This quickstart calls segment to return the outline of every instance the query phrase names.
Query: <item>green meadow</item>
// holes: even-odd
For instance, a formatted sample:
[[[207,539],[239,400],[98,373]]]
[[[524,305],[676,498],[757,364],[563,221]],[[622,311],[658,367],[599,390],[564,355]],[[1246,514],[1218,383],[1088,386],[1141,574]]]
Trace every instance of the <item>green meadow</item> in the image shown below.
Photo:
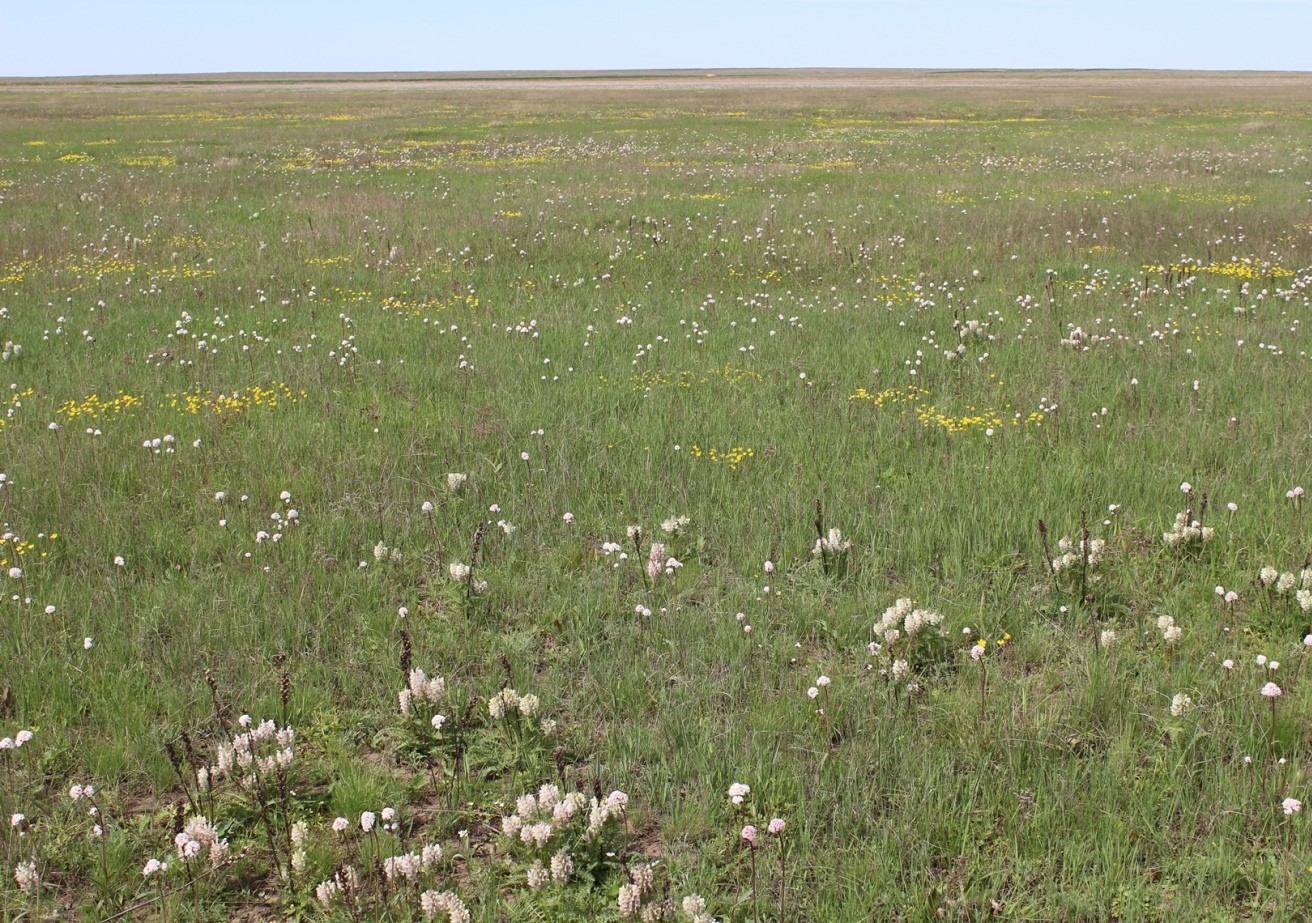
[[[1210,75],[751,74],[417,81],[39,82],[0,84],[0,914],[5,920],[914,921],[1297,920],[1312,902],[1312,669],[1312,492],[1312,78]]]

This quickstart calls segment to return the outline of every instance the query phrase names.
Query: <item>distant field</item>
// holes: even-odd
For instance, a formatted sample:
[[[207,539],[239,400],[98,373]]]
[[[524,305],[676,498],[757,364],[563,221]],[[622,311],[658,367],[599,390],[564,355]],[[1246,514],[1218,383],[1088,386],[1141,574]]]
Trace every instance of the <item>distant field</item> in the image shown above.
[[[245,75],[0,81],[0,581],[0,849],[4,919],[611,920],[1295,920],[1311,902],[1312,683],[1301,677],[1312,640],[1312,406],[1308,330],[1312,293],[1312,75],[1279,73],[836,71],[518,75]]]

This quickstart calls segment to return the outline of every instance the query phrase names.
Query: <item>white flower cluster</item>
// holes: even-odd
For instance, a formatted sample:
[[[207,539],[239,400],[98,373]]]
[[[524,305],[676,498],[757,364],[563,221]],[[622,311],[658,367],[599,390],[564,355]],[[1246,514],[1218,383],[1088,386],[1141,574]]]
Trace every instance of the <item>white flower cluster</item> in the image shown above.
[[[661,527],[664,532],[671,535],[680,535],[684,533],[691,520],[689,516],[685,515],[679,515],[677,516],[672,516],[663,521]]]
[[[215,765],[202,768],[198,773],[199,788],[208,789],[213,782],[237,769],[245,773],[243,781],[248,786],[256,784],[256,772],[267,773],[290,766],[294,757],[295,730],[291,727],[279,728],[275,722],[267,719],[252,727],[251,716],[243,714],[238,722],[245,730],[232,738],[231,743],[220,744]]]
[[[446,475],[446,479],[448,488],[451,492],[457,492],[465,485],[468,480],[468,473],[452,472]]]
[[[425,918],[433,918],[443,913],[447,914],[449,923],[470,923],[472,917],[467,907],[454,892],[430,890],[424,892],[420,898],[421,909]]]
[[[684,914],[692,923],[715,923],[712,915],[706,911],[706,900],[701,896],[694,893],[683,898],[681,906]]]
[[[648,577],[653,580],[657,579],[662,573],[667,576],[673,576],[677,570],[684,565],[676,559],[666,553],[666,546],[662,543],[653,543],[650,548],[649,556],[646,568]]]
[[[832,555],[837,556],[845,553],[853,548],[853,541],[844,538],[839,528],[830,528],[823,539],[817,538],[813,551],[813,556]]]
[[[409,882],[415,882],[422,871],[432,868],[442,859],[443,854],[440,845],[432,844],[424,846],[420,853],[411,852],[386,858],[383,863],[384,875],[389,882],[399,879]]]
[[[1156,624],[1158,629],[1162,634],[1163,639],[1167,645],[1173,645],[1179,642],[1182,636],[1182,628],[1177,625],[1173,617],[1168,615],[1162,615],[1157,620]]]
[[[1260,569],[1258,577],[1259,581],[1264,588],[1278,595],[1286,596],[1293,590],[1296,601],[1304,612],[1312,611],[1312,568],[1302,568],[1298,575],[1288,572],[1282,573],[1269,566],[1265,566]]]
[[[255,538],[256,544],[262,544],[266,542],[279,543],[284,536],[284,529],[293,528],[300,524],[300,515],[297,509],[289,508],[284,511],[276,509],[270,513],[269,518],[272,523],[272,532],[261,529],[257,531]],[[280,499],[285,507],[292,503],[292,496],[289,491],[285,490],[280,493]],[[215,494],[215,500],[221,503],[226,500],[226,492],[220,491]],[[244,504],[248,499],[248,495],[243,495],[239,498]],[[227,518],[219,520],[220,526],[226,526]]]
[[[1183,693],[1178,693],[1173,696],[1170,707],[1170,714],[1174,717],[1182,717],[1188,714],[1193,709],[1194,705],[1192,698],[1188,695]]]
[[[142,448],[157,454],[174,454],[175,450],[176,438],[173,434],[167,434],[162,437],[156,437],[147,439],[142,442]]]
[[[731,802],[735,805],[742,805],[750,794],[751,790],[750,786],[744,783],[739,783],[735,782],[729,787],[728,794]]]
[[[1163,533],[1163,540],[1171,548],[1186,548],[1198,546],[1211,540],[1214,536],[1214,529],[1210,527],[1204,527],[1197,519],[1191,519],[1188,511],[1177,512],[1171,531]]]
[[[545,784],[535,793],[527,793],[517,798],[515,813],[501,817],[502,834],[531,848],[543,848],[559,833],[563,833],[587,819],[582,835],[588,841],[596,840],[611,821],[616,821],[624,817],[629,797],[621,791],[614,791],[602,801],[575,791],[563,795],[555,784]],[[559,849],[551,861],[551,876],[558,881],[565,881],[573,874],[574,866],[567,849],[562,857]]]
[[[330,908],[336,900],[345,896],[359,891],[361,886],[361,880],[358,872],[351,865],[334,872],[333,877],[320,883],[315,890],[316,898],[324,908]]]
[[[174,836],[174,841],[179,857],[185,861],[189,861],[198,857],[207,849],[211,866],[218,869],[229,855],[229,845],[226,839],[220,838],[215,827],[203,816],[194,816],[187,823],[183,830]]]
[[[16,750],[21,748],[27,743],[33,739],[34,735],[32,731],[28,729],[24,729],[17,732],[13,738],[7,736],[0,740],[0,750]]]
[[[532,694],[519,695],[513,688],[506,687],[491,697],[488,703],[489,714],[494,719],[499,719],[517,711],[525,717],[532,717],[538,713],[540,704],[537,696]]]
[[[978,339],[982,339],[986,338],[986,329],[989,325],[973,319],[969,319],[957,325],[958,335],[961,340]]]
[[[15,881],[22,892],[29,895],[36,895],[40,885],[40,879],[34,859],[17,863],[14,873]]]
[[[472,566],[454,560],[449,566],[448,571],[453,581],[460,582],[470,582],[472,571]],[[487,581],[480,578],[474,578],[469,588],[476,594],[484,593],[488,587]]]
[[[445,695],[446,688],[444,679],[439,676],[428,677],[422,669],[416,668],[410,671],[408,686],[398,693],[400,711],[405,715],[412,714],[416,702],[431,705],[440,704]],[[440,724],[435,726],[440,729]]]
[[[1052,561],[1053,572],[1058,573],[1080,564],[1082,557],[1085,565],[1090,568],[1096,567],[1101,561],[1106,549],[1106,542],[1102,539],[1084,539],[1074,540],[1068,537],[1062,537],[1058,543],[1058,555]]]
[[[659,904],[643,906],[643,900],[652,893],[654,882],[653,867],[649,864],[635,864],[629,868],[630,881],[621,886],[617,898],[618,908],[622,917],[638,917],[645,923],[664,917],[664,906]]]
[[[389,561],[393,563],[399,563],[402,559],[402,551],[398,548],[390,548],[380,539],[373,549],[373,554],[376,561],[380,563],[385,563]]]
[[[905,634],[909,638],[913,638],[927,627],[940,627],[944,619],[943,615],[935,610],[916,608],[910,598],[898,598],[894,604],[886,609],[880,619],[873,627],[874,634],[887,644],[893,644]]]

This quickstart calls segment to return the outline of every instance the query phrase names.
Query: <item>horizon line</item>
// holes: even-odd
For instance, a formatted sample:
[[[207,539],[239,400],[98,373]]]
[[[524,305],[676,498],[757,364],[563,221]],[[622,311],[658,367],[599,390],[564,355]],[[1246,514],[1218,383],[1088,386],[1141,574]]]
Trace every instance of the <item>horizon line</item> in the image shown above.
[[[549,80],[560,79],[673,77],[707,78],[799,73],[826,74],[974,74],[991,73],[1014,74],[1117,74],[1224,75],[1312,76],[1312,70],[1240,68],[1126,67],[1025,67],[1003,66],[847,67],[824,66],[760,67],[708,67],[665,68],[554,68],[463,70],[290,70],[172,71],[121,73],[0,76],[0,83],[58,83],[74,81],[117,82],[175,81],[229,83],[290,80],[331,82],[344,79],[371,81]]]

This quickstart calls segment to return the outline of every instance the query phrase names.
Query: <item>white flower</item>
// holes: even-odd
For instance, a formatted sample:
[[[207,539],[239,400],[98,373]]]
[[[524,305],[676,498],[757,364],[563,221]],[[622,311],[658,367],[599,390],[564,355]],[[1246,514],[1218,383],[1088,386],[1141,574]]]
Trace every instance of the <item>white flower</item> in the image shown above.
[[[1173,696],[1170,707],[1170,714],[1174,717],[1182,717],[1192,710],[1193,706],[1193,700],[1186,694],[1182,693],[1178,693]]]
[[[451,472],[446,475],[448,489],[453,492],[457,491],[464,486],[468,479],[468,474],[456,472]]]
[[[1113,629],[1105,629],[1100,633],[1099,640],[1099,646],[1105,649],[1110,648],[1115,645],[1118,638],[1117,632]]]
[[[690,517],[686,515],[680,515],[676,516],[672,516],[663,521],[661,529],[668,534],[675,535],[682,534],[690,522]]]
[[[452,579],[458,581],[464,581],[469,578],[471,571],[470,566],[462,563],[453,561],[449,566],[449,572]]]
[[[1287,797],[1282,802],[1282,810],[1286,816],[1291,816],[1301,811],[1303,805],[1301,801],[1292,797]]]
[[[360,825],[363,832],[368,833],[372,831],[376,822],[376,815],[370,811],[366,811],[361,814]]]
[[[562,848],[553,855],[550,866],[552,878],[559,882],[567,882],[573,875],[576,868],[566,848]]]
[[[622,917],[632,917],[638,914],[641,904],[642,897],[640,888],[636,884],[626,883],[620,887],[617,897],[618,909]]]
[[[729,788],[728,794],[732,803],[736,805],[742,805],[752,790],[748,784],[734,782]]]
[[[840,555],[852,549],[853,545],[852,541],[844,538],[839,528],[831,528],[823,539],[818,538],[813,549],[813,555],[818,557],[826,554],[833,555]]]
[[[1261,689],[1260,694],[1266,698],[1275,699],[1283,694],[1282,690],[1275,682],[1268,682]]]

